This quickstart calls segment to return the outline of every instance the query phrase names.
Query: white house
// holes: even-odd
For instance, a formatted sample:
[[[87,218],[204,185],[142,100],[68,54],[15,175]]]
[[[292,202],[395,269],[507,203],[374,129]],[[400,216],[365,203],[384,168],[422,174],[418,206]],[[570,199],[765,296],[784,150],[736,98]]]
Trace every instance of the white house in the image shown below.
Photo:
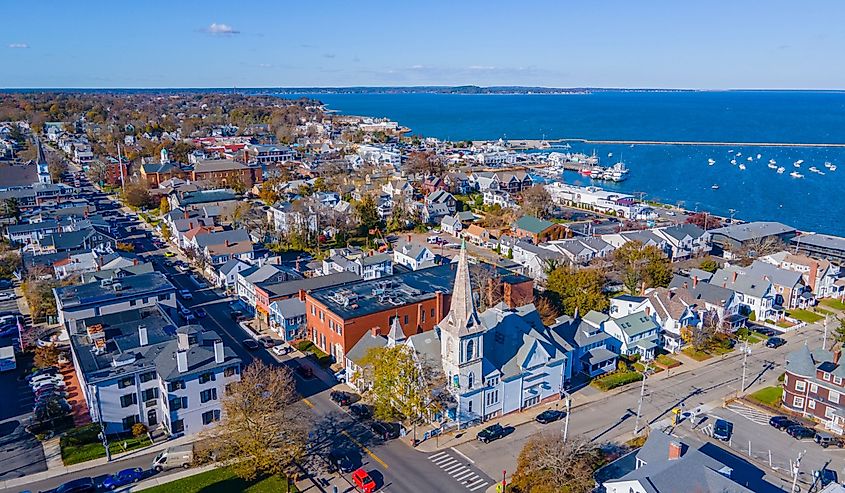
[[[413,270],[417,270],[434,266],[435,256],[429,249],[424,246],[407,243],[400,248],[394,250],[394,263],[405,266]]]
[[[659,335],[660,327],[644,310],[617,318],[609,317],[603,324],[603,330],[613,338],[613,349],[620,354],[629,355],[639,355],[642,360],[649,361],[654,359],[656,350],[660,345]]]
[[[442,232],[454,236],[459,236],[463,228],[462,223],[458,217],[448,215],[443,217],[440,224]]]
[[[693,224],[681,224],[662,228],[657,228],[650,231],[665,240],[671,252],[670,259],[674,261],[708,253],[710,250],[707,233],[702,229]]]

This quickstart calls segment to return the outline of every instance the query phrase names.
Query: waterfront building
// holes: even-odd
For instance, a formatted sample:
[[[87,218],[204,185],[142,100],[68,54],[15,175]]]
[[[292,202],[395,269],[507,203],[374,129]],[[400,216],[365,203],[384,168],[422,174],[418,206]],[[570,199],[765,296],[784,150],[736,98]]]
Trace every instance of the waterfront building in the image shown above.
[[[831,235],[815,233],[807,233],[792,238],[789,243],[791,248],[795,248],[797,251],[815,258],[819,258],[828,260],[840,265],[845,264],[845,238]]]
[[[757,247],[766,243],[776,243],[780,242],[788,244],[797,234],[797,229],[777,222],[765,221],[733,224],[708,231],[714,254],[730,259],[739,252]]]
[[[797,350],[787,354],[784,378],[782,384],[783,391],[782,402],[785,408],[819,422],[826,428],[838,434],[845,432],[845,366],[841,362],[841,347],[836,345],[832,351],[820,349],[811,350],[806,343]]]

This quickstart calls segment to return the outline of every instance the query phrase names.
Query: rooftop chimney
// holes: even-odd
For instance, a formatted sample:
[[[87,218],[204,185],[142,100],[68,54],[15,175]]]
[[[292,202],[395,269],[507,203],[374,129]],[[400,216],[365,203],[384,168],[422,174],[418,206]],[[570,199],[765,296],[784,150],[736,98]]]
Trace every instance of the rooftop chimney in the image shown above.
[[[146,346],[148,343],[148,334],[147,329],[145,325],[139,325],[138,329],[139,339],[139,344],[142,346]]]
[[[226,247],[230,247],[230,242],[227,238],[225,241],[225,245]]]
[[[186,351],[190,348],[189,338],[189,334],[184,331],[180,331],[177,333],[178,347],[179,351]]]
[[[840,360],[841,354],[841,346],[836,346],[836,347],[833,352],[833,361],[834,365],[838,365],[838,361]]]
[[[215,363],[222,364],[224,361],[225,356],[224,353],[223,341],[220,339],[216,339],[214,342]]]
[[[189,214],[187,210],[183,212],[183,215],[184,219],[188,219],[189,218]]]
[[[669,443],[668,458],[670,461],[680,459],[682,455],[682,446],[679,442],[673,441]]]
[[[693,288],[697,287],[699,280],[698,276],[694,276],[693,279]]]
[[[176,351],[177,369],[179,373],[183,373],[188,370],[187,355],[187,351],[183,350]]]
[[[736,280],[738,276],[738,272],[734,270],[732,278],[732,282],[736,282]]]
[[[380,327],[376,326],[374,327],[372,327],[371,332],[372,332],[372,336],[377,337],[381,335],[381,331]]]

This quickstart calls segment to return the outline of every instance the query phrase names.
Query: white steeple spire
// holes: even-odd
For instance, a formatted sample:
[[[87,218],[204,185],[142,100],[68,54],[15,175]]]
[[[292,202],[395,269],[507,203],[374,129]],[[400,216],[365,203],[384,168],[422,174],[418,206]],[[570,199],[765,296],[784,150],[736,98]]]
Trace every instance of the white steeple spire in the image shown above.
[[[441,328],[447,330],[460,337],[482,331],[483,329],[474,304],[466,247],[466,239],[462,242],[451,300],[450,310],[445,319],[445,324]]]
[[[398,312],[393,318],[387,337],[388,341],[388,346],[391,347],[403,342],[406,338],[403,330],[399,321],[399,317]]]

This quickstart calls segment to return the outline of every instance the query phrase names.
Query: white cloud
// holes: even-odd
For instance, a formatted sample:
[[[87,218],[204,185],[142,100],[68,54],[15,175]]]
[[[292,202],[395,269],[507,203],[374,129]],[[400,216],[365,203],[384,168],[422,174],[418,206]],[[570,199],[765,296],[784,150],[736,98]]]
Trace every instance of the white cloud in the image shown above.
[[[213,23],[204,30],[210,34],[217,35],[229,35],[238,34],[241,32],[226,24],[222,23]]]
[[[26,49],[30,46],[26,43],[12,43],[8,45],[8,48],[15,49]]]
[[[497,67],[493,66],[473,65],[468,67],[469,70],[495,70],[496,68]]]

